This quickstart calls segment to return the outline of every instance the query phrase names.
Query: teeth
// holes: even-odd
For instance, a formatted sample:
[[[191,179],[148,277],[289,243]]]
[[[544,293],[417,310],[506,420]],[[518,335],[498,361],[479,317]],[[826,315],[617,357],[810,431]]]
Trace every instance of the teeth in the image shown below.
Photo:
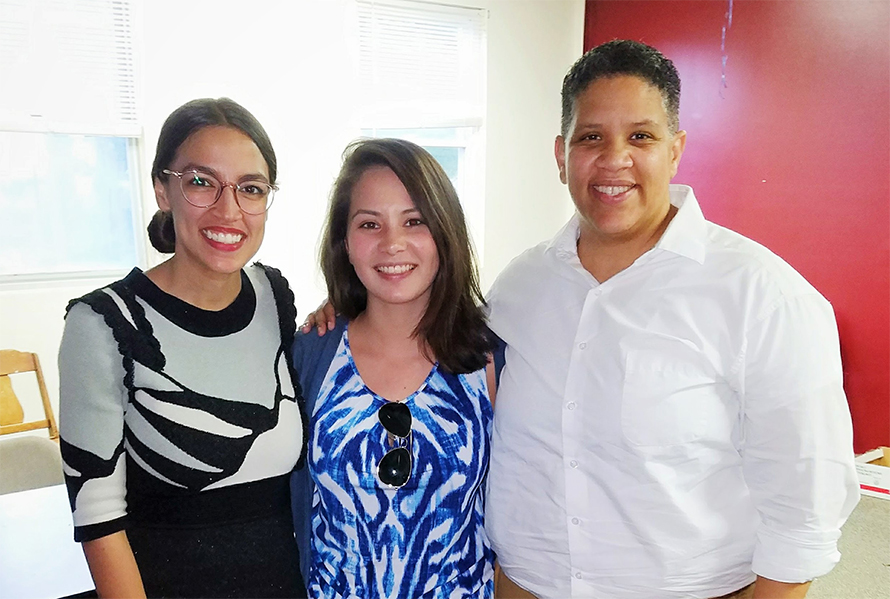
[[[409,271],[414,269],[416,267],[412,265],[389,265],[381,266],[377,267],[377,270],[385,274],[402,274]]]
[[[594,186],[595,190],[600,193],[611,196],[615,196],[630,190],[633,186]]]
[[[202,230],[202,232],[207,238],[216,242],[228,244],[234,244],[240,242],[244,235],[240,234],[224,233],[219,233],[208,230]]]

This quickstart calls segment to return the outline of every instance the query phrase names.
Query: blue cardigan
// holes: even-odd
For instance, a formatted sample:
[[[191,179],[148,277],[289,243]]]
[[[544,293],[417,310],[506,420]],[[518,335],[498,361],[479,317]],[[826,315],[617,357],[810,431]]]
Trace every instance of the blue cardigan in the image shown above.
[[[307,422],[311,422],[318,394],[339,345],[347,324],[348,320],[338,315],[334,329],[319,337],[314,329],[304,334],[298,330],[293,346],[293,364],[298,375],[301,400]],[[300,468],[293,473],[291,479],[291,497],[295,532],[301,559],[300,567],[304,580],[308,585],[309,575],[309,564],[311,553],[311,516],[314,487],[309,472],[307,455]],[[494,356],[496,379],[497,385],[505,360],[505,343],[498,338]],[[311,431],[307,431],[307,453],[310,449]]]
[[[293,346],[293,364],[298,375],[301,401],[307,423],[311,421],[319,391],[338,347],[347,323],[346,319],[338,316],[335,328],[322,336],[318,336],[317,331],[313,329],[308,333],[297,332]],[[308,459],[303,460],[302,467],[294,472],[291,477],[291,498],[296,539],[299,547],[301,562],[300,566],[304,581],[308,584],[311,549],[311,520],[312,500],[314,488],[309,472]],[[307,426],[307,454],[309,450],[309,432]]]

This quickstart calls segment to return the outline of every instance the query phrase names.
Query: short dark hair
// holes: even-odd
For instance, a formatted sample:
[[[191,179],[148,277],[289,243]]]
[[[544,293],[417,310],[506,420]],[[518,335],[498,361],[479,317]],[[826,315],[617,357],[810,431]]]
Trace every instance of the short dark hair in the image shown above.
[[[162,171],[170,166],[182,144],[194,133],[206,127],[215,126],[234,128],[245,134],[256,144],[268,167],[270,183],[275,184],[277,176],[277,159],[269,137],[260,123],[248,110],[229,98],[204,98],[190,101],[173,111],[166,119],[161,129],[151,172],[152,180],[166,182],[168,178]],[[159,210],[153,217],[148,227],[149,238],[154,248],[163,253],[173,253],[175,246],[175,235],[171,213]]]
[[[349,260],[346,241],[352,192],[362,175],[370,168],[382,166],[391,169],[404,186],[429,229],[437,248],[439,267],[431,287],[429,305],[413,333],[426,341],[440,365],[447,371],[458,374],[475,371],[485,366],[488,354],[494,347],[493,338],[486,325],[476,263],[463,212],[456,191],[439,163],[425,150],[416,144],[400,139],[366,139],[353,142],[344,151],[342,167],[332,189],[327,219],[323,235],[320,260],[331,302],[346,318],[353,319],[366,309],[367,292]]]
[[[659,90],[661,94],[670,129],[673,134],[679,129],[680,77],[672,61],[667,58],[658,50],[643,43],[631,40],[613,40],[592,48],[576,61],[564,78],[562,88],[562,107],[561,132],[563,136],[567,136],[575,115],[575,104],[578,96],[582,94],[592,82],[602,78],[626,75],[639,77]]]

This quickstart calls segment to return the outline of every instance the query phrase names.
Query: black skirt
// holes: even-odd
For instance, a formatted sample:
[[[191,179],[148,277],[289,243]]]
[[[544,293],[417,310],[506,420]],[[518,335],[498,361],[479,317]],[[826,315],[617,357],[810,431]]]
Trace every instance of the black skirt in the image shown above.
[[[143,527],[138,525],[128,527],[127,535],[138,565],[146,593],[149,598],[275,598],[306,597],[305,585],[300,574],[299,554],[295,540],[291,514],[287,511],[253,520],[198,528]]]
[[[197,493],[186,491],[179,495],[128,493],[128,516],[127,535],[139,569],[147,596],[151,598],[276,598],[307,597],[300,571],[300,557],[294,534],[293,519],[290,504],[289,474],[270,478]],[[149,478],[136,487],[149,490],[154,481]],[[140,476],[140,469],[128,469],[131,480]]]

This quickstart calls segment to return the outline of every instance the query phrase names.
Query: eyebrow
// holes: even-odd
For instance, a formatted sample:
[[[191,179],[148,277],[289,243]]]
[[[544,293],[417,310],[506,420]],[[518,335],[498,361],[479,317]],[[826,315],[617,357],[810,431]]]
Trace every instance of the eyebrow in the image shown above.
[[[211,175],[218,179],[222,180],[223,178],[216,170],[208,166],[194,163],[188,163],[182,168],[182,172],[193,170],[203,172]],[[237,181],[259,181],[268,182],[267,176],[261,173],[248,173],[238,178]]]
[[[633,123],[632,122],[632,126],[637,127],[659,126],[659,123],[653,120],[649,119],[645,119],[645,120]]]
[[[379,216],[382,214],[381,212],[367,209],[359,209],[354,213],[350,216],[350,220],[361,214],[373,216]],[[413,208],[403,210],[400,215],[407,215],[413,213],[420,213],[420,210],[415,207],[411,207]]]
[[[596,122],[592,122],[588,123],[576,123],[576,129],[581,130],[598,129],[603,128],[604,124]],[[658,122],[651,119],[646,119],[644,120],[630,123],[630,127],[644,127],[659,126]]]

